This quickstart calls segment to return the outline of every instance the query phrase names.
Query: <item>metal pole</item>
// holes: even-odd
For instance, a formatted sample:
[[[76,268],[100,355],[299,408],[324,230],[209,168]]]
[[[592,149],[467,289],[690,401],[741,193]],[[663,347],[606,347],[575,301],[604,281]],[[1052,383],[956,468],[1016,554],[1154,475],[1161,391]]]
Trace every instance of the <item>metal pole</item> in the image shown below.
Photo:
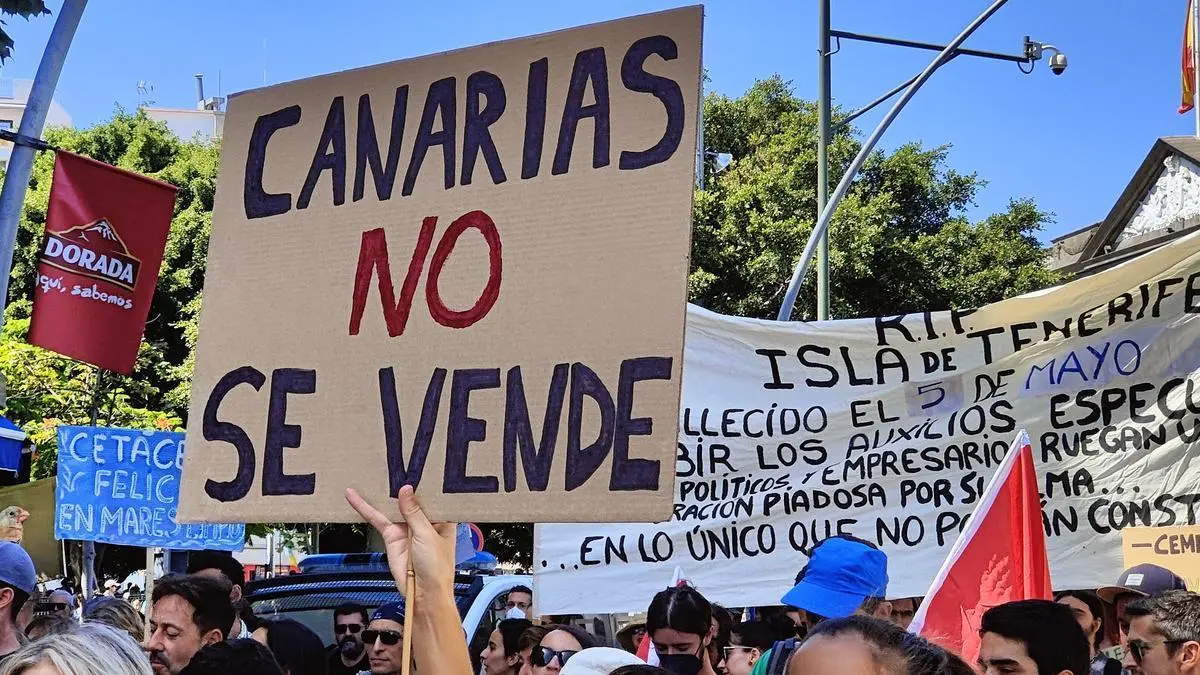
[[[833,213],[840,201],[844,196],[857,173],[883,134],[915,93],[961,44],[981,25],[1005,4],[1008,0],[996,0],[959,34],[926,68],[895,104],[866,141],[838,184],[829,202],[823,209],[802,255],[795,269],[777,319],[783,321],[790,319],[799,290],[820,238],[825,234]]]
[[[944,49],[944,45],[932,43],[850,32],[838,30],[833,30],[830,35],[835,38],[904,47],[940,52]],[[958,55],[979,57],[1018,63],[1031,63],[1030,57],[1024,54],[1018,55],[995,52],[966,49],[955,50]]]
[[[40,138],[61,70],[86,4],[88,0],[64,0],[53,28],[25,105],[19,127],[19,134],[27,137]],[[0,324],[3,324],[3,312],[6,305],[14,251],[21,213],[35,155],[35,149],[26,145],[16,144],[12,149],[0,198]]]
[[[705,189],[705,172],[707,156],[707,152],[704,143],[704,117],[703,110],[704,102],[703,85],[701,85],[700,105],[701,109],[698,118],[698,129],[696,167],[696,183],[701,191]]]
[[[918,73],[904,82],[878,97],[870,103],[840,118],[837,124],[832,127],[835,132],[847,126],[859,117],[885,102],[911,85],[919,77]],[[961,54],[961,50],[950,55],[942,65],[950,62],[957,56]]]
[[[817,214],[819,218],[827,203],[828,181],[828,150],[830,142],[831,92],[830,43],[830,0],[820,0],[819,6],[818,69],[818,118],[817,189]],[[817,258],[817,319],[823,321],[829,318],[830,297],[829,280],[829,251],[827,230],[822,232],[818,241]]]
[[[97,585],[95,577],[95,562],[96,554],[94,541],[83,541],[83,587],[82,592],[84,600],[90,600]],[[91,426],[96,427],[98,423],[100,406],[100,402],[103,395],[103,382],[105,370],[97,368],[91,407]]]
[[[155,568],[155,549],[147,546],[145,562],[146,567],[145,578],[145,592],[143,608],[145,628],[145,641],[148,642],[151,634],[150,624],[152,606],[151,599],[153,592]]]

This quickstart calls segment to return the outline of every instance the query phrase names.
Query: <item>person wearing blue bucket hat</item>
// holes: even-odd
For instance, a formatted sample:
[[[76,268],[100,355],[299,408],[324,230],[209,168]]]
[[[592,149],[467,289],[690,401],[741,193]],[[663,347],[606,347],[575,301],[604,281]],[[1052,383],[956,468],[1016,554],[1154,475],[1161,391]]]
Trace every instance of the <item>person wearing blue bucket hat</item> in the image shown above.
[[[888,620],[892,607],[885,599],[888,578],[886,554],[870,543],[850,536],[838,535],[824,540],[812,549],[808,561],[796,577],[795,586],[780,599],[783,604],[803,611],[808,629],[825,620],[845,617],[857,614]],[[791,638],[777,643],[757,661],[751,675],[782,675],[787,669],[788,661],[802,640]]]
[[[781,604],[804,610],[810,617],[810,626],[816,622],[811,619],[839,618],[858,613],[884,616],[890,614],[890,607],[884,607],[888,579],[886,554],[868,542],[848,536],[836,536],[824,540],[813,549],[808,562],[797,576],[795,586],[782,597]]]

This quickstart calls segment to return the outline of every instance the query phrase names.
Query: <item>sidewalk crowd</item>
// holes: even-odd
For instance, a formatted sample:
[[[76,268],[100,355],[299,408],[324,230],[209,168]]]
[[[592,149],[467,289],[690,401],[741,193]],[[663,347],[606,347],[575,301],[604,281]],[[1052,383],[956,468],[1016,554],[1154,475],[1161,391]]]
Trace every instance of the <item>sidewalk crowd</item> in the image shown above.
[[[1060,592],[1054,600],[1022,600],[985,608],[977,619],[979,656],[975,664],[938,645],[937,636],[922,637],[906,631],[920,607],[921,598],[887,599],[887,555],[869,543],[849,537],[831,537],[816,547],[779,606],[732,611],[708,601],[696,588],[683,584],[661,590],[649,602],[644,623],[627,626],[618,636],[618,646],[607,646],[575,625],[535,623],[532,590],[521,586],[509,591],[505,616],[498,621],[480,657],[483,675],[1047,675],[1180,675],[1200,672],[1200,595],[1190,592],[1181,578],[1156,565],[1138,565],[1123,572],[1111,587]],[[256,618],[242,597],[243,570],[229,555],[203,553],[190,557],[188,574],[166,576],[153,586],[149,627],[130,603],[109,593],[88,600],[74,616],[74,598],[66,591],[51,599],[51,611],[31,620],[23,610],[38,585],[33,564],[19,544],[0,542],[0,675],[400,675],[404,658],[405,622],[411,621],[413,670],[422,675],[475,675],[453,596],[455,527],[427,521],[409,487],[399,493],[404,522],[394,524],[350,490],[348,500],[381,534],[398,588],[403,589],[410,558],[416,581],[414,596],[372,609],[352,603],[336,608],[333,617],[335,644],[327,648],[315,633],[296,620]]]

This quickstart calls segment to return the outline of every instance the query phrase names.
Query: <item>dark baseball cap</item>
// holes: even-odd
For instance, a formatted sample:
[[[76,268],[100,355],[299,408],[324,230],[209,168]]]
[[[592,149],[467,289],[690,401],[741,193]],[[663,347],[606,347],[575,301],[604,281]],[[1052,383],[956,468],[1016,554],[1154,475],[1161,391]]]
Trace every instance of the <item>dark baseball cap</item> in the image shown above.
[[[380,620],[389,620],[403,625],[405,621],[405,603],[403,599],[399,601],[385,604],[377,608],[373,613],[371,617],[371,621]]]
[[[193,574],[210,569],[218,570],[232,585],[239,586],[246,586],[244,567],[230,552],[209,550],[196,550],[188,554],[187,574]]]
[[[6,541],[0,541],[0,581],[29,595],[35,591],[37,586],[37,578],[33,563],[27,552],[17,543]]]
[[[852,615],[868,598],[885,596],[888,581],[886,553],[861,540],[839,536],[826,539],[813,549],[809,560],[797,577],[796,585],[780,599],[782,604],[806,610],[825,618],[838,618]]]
[[[1129,593],[1144,597],[1154,597],[1173,590],[1188,590],[1184,580],[1169,570],[1157,565],[1146,563],[1133,566],[1122,572],[1115,585],[1097,589],[1097,595],[1106,602],[1113,603],[1118,595]]]

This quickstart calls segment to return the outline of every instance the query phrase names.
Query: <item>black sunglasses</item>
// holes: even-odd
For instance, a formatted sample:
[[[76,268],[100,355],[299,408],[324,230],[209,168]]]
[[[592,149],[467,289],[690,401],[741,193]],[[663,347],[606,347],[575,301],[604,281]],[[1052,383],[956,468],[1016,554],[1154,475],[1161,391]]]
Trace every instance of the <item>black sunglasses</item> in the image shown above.
[[[369,645],[374,644],[377,640],[382,642],[386,646],[394,646],[399,643],[402,638],[402,634],[398,632],[386,630],[367,630],[363,632],[364,642]]]
[[[360,624],[341,624],[335,625],[334,630],[335,634],[343,634],[347,632],[354,634],[358,634],[364,627]]]
[[[1148,652],[1153,650],[1154,646],[1148,644],[1144,642],[1136,640],[1132,640],[1128,642],[1128,648],[1136,663],[1141,665],[1145,656]],[[1187,640],[1180,640],[1164,640],[1162,643],[1164,647],[1173,644],[1181,644],[1189,641]]]
[[[541,667],[545,667],[557,657],[559,662],[559,667],[565,667],[567,663],[578,651],[574,650],[569,650],[557,651],[548,647],[540,646],[531,651],[531,661],[533,666]]]

